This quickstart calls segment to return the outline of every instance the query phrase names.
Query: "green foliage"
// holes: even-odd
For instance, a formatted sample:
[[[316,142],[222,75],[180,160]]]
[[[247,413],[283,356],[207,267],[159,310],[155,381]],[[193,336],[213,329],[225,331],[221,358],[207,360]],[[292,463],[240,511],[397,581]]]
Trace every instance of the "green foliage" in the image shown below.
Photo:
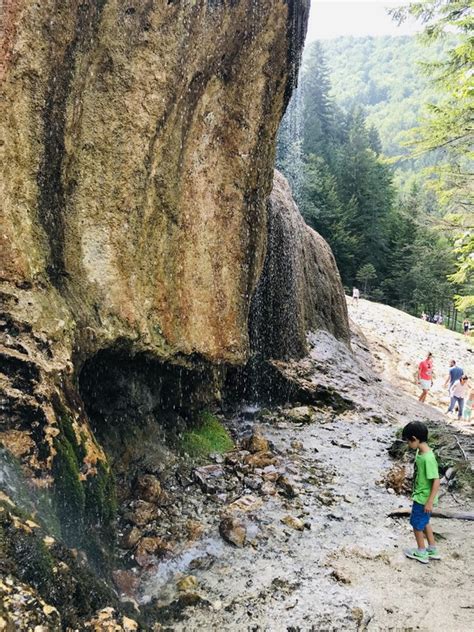
[[[204,412],[200,416],[198,427],[185,432],[181,440],[181,449],[191,457],[204,457],[214,453],[222,453],[231,450],[234,446],[233,442],[228,432],[217,417],[208,412]]]
[[[117,507],[115,484],[112,472],[108,465],[98,461],[96,474],[88,476],[85,485],[85,516],[90,524],[108,529],[115,518]]]
[[[433,41],[426,50],[415,37],[343,38],[311,45],[305,52],[299,91],[291,101],[279,135],[278,166],[289,179],[296,200],[307,223],[324,236],[332,247],[345,287],[353,285],[360,270],[370,265],[376,276],[362,281],[371,297],[414,313],[444,311],[451,306],[454,293],[459,292],[459,307],[466,309],[472,304],[467,291],[474,264],[472,230],[462,212],[452,216],[464,230],[457,233],[456,241],[440,227],[446,201],[439,196],[439,175],[435,178],[429,171],[439,160],[441,154],[408,154],[408,131],[416,125],[425,102],[442,103],[440,87],[431,83],[421,69],[430,59],[441,65],[458,38],[451,32],[444,41]],[[454,251],[463,263],[456,272]]]
[[[364,265],[357,271],[356,276],[356,280],[364,285],[364,293],[368,292],[367,291],[367,287],[371,284],[369,283],[377,278],[377,273],[375,267],[370,263]]]
[[[78,544],[82,541],[84,523],[85,493],[79,476],[80,472],[78,459],[74,448],[65,436],[57,435],[54,445],[56,452],[53,463],[54,486],[56,510],[61,526],[63,536],[67,543]]]
[[[465,312],[474,307],[473,271],[474,265],[473,241],[474,217],[473,181],[472,164],[474,141],[474,13],[472,4],[456,0],[426,0],[422,3],[414,2],[393,12],[400,22],[410,14],[425,23],[424,41],[428,44],[445,40],[449,34],[446,55],[441,60],[425,64],[425,71],[442,95],[437,102],[428,105],[422,124],[415,131],[413,141],[416,153],[436,153],[438,160],[433,170],[437,177],[435,186],[445,210],[445,217],[441,230],[451,232],[454,236],[456,252],[458,256],[458,271],[450,277],[453,282],[464,285],[462,294],[457,295],[457,308]]]

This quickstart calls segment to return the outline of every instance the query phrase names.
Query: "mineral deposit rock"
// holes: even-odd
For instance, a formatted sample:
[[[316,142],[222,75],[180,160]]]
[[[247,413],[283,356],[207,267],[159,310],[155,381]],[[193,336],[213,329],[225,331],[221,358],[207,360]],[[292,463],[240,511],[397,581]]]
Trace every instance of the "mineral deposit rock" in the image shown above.
[[[350,335],[347,310],[342,283],[332,252],[326,241],[305,223],[294,201],[287,181],[280,172],[275,172],[273,188],[268,207],[268,246],[263,272],[252,302],[251,315],[251,336],[253,349],[264,358],[285,360],[304,356],[307,352],[306,336],[308,331],[322,329],[326,330],[348,344]]]

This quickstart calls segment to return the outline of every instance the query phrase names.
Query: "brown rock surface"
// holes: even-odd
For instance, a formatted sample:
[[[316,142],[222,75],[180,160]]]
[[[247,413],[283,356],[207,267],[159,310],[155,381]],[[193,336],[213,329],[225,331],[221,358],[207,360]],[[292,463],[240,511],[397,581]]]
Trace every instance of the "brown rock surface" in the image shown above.
[[[104,0],[99,3],[10,0],[5,5],[0,67],[1,143],[5,158],[1,193],[3,208],[1,223],[0,288],[4,310],[0,318],[3,335],[0,351],[5,372],[1,379],[7,415],[5,442],[40,486],[54,486],[58,506],[69,522],[70,539],[98,513],[105,528],[112,522],[113,506],[104,506],[112,484],[105,454],[93,435],[79,385],[84,367],[102,353],[105,364],[98,365],[127,399],[147,385],[138,377],[137,355],[194,370],[205,363],[244,363],[249,353],[248,318],[250,298],[262,268],[266,244],[266,199],[271,190],[275,135],[296,76],[309,8],[309,0],[240,0],[236,2],[149,2]],[[218,392],[211,369],[205,376],[197,370],[194,385]],[[161,394],[155,379],[148,400],[150,425]],[[128,357],[132,359],[126,376],[107,371],[112,364],[117,371]],[[106,355],[120,349],[120,360]],[[101,390],[93,374],[89,381]],[[92,496],[91,489],[106,490]]]
[[[208,358],[240,363],[249,349],[246,323],[249,298],[260,272],[265,246],[265,200],[271,189],[274,139],[298,60],[309,2],[243,0],[233,3],[150,3],[105,1],[94,5],[68,0],[61,11],[52,3],[17,2],[15,11],[7,14],[8,47],[3,85],[5,172],[3,197],[5,214],[1,268],[14,314],[85,356],[121,337],[162,356],[197,353]]]
[[[162,490],[160,482],[155,476],[146,474],[138,478],[135,488],[136,495],[141,499],[151,503],[157,503],[162,493]]]
[[[237,518],[231,517],[225,517],[221,522],[219,526],[219,531],[223,539],[239,548],[243,547],[245,544],[247,536],[247,531],[244,523]]]
[[[348,344],[350,335],[348,318],[343,287],[333,255],[326,241],[317,233],[306,225],[293,199],[288,183],[282,174],[276,171],[273,188],[268,207],[268,247],[262,275],[252,301],[251,316],[251,336],[253,349],[263,357],[276,360],[303,357],[308,351],[306,336],[308,331],[324,329]]]

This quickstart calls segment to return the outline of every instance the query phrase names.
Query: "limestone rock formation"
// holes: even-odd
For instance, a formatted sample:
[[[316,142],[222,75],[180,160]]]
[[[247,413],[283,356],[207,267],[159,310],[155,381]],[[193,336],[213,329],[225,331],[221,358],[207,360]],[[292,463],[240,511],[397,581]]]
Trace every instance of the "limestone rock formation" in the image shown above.
[[[307,353],[306,332],[324,329],[348,345],[350,336],[346,303],[341,280],[332,252],[326,241],[305,223],[294,201],[287,181],[281,173],[275,171],[274,184],[268,207],[268,240],[266,257],[262,274],[253,298],[250,322],[252,349],[264,359],[285,360],[302,357]]]
[[[214,363],[243,363],[249,352],[247,323],[250,299],[262,266],[265,249],[266,200],[271,188],[275,133],[296,77],[309,7],[309,0],[202,0],[183,2],[48,0],[41,2],[7,0],[4,4],[4,40],[1,59],[2,139],[4,166],[0,272],[3,303],[3,379],[7,418],[3,440],[39,486],[56,485],[56,503],[72,528],[107,523],[113,507],[93,508],[110,496],[111,482],[104,452],[94,439],[81,395],[80,377],[83,367],[99,358],[86,380],[92,403],[108,407],[107,397],[93,393],[102,377],[127,364],[126,373],[109,384],[116,391],[133,376],[135,416],[153,416],[156,398],[184,406],[194,398],[193,384],[214,388]],[[196,373],[183,394],[181,387],[182,366]],[[150,378],[169,387],[166,394],[150,393]],[[175,386],[164,363],[178,368]]]
[[[3,79],[5,173],[3,198],[6,221],[2,231],[1,277],[7,282],[11,311],[54,342],[68,346],[65,354],[86,357],[121,338],[132,342],[134,350],[146,350],[162,357],[198,354],[213,361],[242,362],[248,353],[247,321],[249,300],[259,274],[265,247],[265,200],[271,189],[274,138],[299,60],[309,2],[305,0],[263,0],[171,2],[51,0],[39,3],[10,0],[6,18],[15,22],[6,26],[8,37]]]

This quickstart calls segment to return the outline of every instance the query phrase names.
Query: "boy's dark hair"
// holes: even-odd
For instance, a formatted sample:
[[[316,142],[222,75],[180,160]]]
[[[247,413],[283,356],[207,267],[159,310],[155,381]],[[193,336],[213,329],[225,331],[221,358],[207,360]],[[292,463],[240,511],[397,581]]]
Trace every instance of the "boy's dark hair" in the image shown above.
[[[422,442],[426,442],[428,437],[428,429],[426,425],[421,422],[410,422],[403,428],[402,435],[403,440],[407,440],[413,437],[417,439]]]

